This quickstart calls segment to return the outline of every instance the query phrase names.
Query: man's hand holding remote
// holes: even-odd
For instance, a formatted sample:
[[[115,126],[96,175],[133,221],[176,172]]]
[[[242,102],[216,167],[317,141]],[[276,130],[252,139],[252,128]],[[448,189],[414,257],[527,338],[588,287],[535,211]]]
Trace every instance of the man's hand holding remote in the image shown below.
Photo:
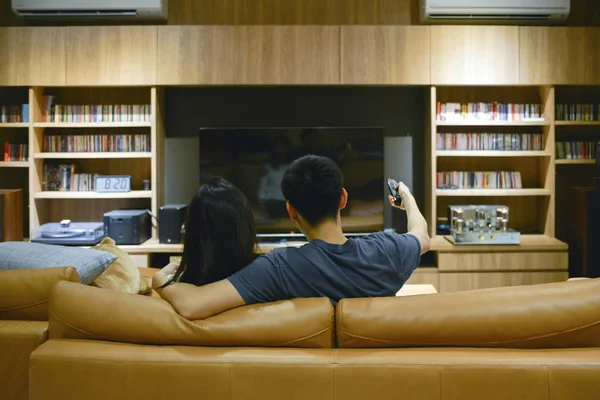
[[[414,197],[407,186],[403,182],[399,182],[396,189],[402,200],[402,202],[399,206],[394,204],[394,200],[392,196],[388,196],[389,201],[392,206],[407,211],[407,223],[408,233],[417,237],[421,244],[421,254],[422,254],[428,251],[430,247],[430,240],[428,232],[427,222],[421,213]]]

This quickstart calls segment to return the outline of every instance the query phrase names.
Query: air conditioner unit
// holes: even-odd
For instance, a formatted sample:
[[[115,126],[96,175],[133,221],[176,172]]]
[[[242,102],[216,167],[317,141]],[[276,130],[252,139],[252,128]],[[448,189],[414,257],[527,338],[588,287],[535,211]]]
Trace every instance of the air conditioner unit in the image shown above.
[[[27,18],[50,19],[70,19],[93,18],[127,18],[151,20],[163,20],[167,19],[168,0],[12,0],[12,7],[15,14],[20,17]]]
[[[464,24],[479,23],[495,24],[538,23],[560,23],[568,17],[570,10],[570,0],[420,0],[420,10],[421,22],[432,24],[445,24],[460,23]]]

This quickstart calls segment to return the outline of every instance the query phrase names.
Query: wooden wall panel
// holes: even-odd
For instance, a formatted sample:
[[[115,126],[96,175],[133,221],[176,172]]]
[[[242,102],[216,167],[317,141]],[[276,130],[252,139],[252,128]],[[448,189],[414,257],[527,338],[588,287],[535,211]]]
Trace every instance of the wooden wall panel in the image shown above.
[[[341,84],[430,84],[430,27],[388,26],[342,26],[341,31]]]
[[[339,66],[340,62],[339,51],[339,27],[316,26],[312,27],[293,26],[195,27],[159,27],[159,43],[158,84],[164,85],[227,84],[339,84],[340,79]]]
[[[520,37],[520,74],[521,84],[600,84],[600,28],[532,27],[519,27]]]
[[[65,28],[47,27],[25,27],[21,28],[0,28],[0,85],[21,86],[45,86],[64,85],[66,81],[66,72],[65,65],[66,59]]]
[[[67,85],[84,86],[125,85],[151,85],[156,83],[157,45],[157,26],[112,26],[110,27],[67,27]]]
[[[531,285],[564,281],[568,279],[568,272],[482,272],[476,273],[472,272],[456,273],[439,273],[439,292],[450,292],[499,287],[510,286]]]
[[[371,25],[375,24],[388,25],[409,25],[417,22],[418,0],[304,0],[300,1],[282,0],[175,0],[169,0],[169,25],[323,25],[364,24]]]
[[[284,0],[169,0],[169,25],[257,25],[266,24],[277,25],[294,24],[317,25],[418,25],[418,14],[419,0],[304,0],[300,1]],[[565,24],[567,26],[600,26],[600,2],[596,0],[571,0],[571,13]],[[114,22],[66,21],[54,21],[46,22],[26,20],[14,16],[9,0],[0,1],[0,26],[15,26],[48,24],[59,25],[123,24],[118,20]],[[144,24],[144,22],[133,22],[137,24]]]
[[[438,256],[438,265],[439,271],[498,271],[519,270],[523,271],[540,270],[559,270],[566,271],[568,268],[568,252],[505,252],[493,253],[489,252],[485,253],[480,252],[478,253],[440,253]]]
[[[465,84],[469,85],[484,84],[519,84],[519,28],[508,26],[431,26],[431,84]]]

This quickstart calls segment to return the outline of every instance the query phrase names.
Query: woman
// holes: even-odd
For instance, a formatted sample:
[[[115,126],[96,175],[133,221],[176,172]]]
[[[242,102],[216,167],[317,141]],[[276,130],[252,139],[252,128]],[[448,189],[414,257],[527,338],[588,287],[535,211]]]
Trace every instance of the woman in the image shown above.
[[[188,283],[200,286],[215,282],[224,279],[243,268],[256,258],[255,252],[257,241],[252,210],[248,201],[243,193],[223,178],[216,177],[211,179],[208,183],[202,185],[190,203],[185,224],[185,234],[182,260],[175,272],[162,287],[167,286],[174,282]]]

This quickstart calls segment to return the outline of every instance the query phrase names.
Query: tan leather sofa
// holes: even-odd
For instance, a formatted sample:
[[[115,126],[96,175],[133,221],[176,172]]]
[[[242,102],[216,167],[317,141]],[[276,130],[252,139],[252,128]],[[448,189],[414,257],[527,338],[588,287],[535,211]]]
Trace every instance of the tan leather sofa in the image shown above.
[[[600,398],[600,279],[552,284],[393,298],[342,300],[334,312],[330,302],[324,299],[300,299],[238,308],[202,321],[186,321],[161,299],[124,294],[64,282],[58,283],[51,297],[50,316],[50,339],[32,353],[30,371],[31,399],[118,399],[137,400],[166,399],[377,399],[455,400],[484,399],[571,400]]]
[[[29,358],[32,351],[48,339],[48,301],[53,285],[60,281],[79,282],[79,277],[75,269],[71,267],[46,269],[0,271],[0,400],[24,400],[28,399]]]

